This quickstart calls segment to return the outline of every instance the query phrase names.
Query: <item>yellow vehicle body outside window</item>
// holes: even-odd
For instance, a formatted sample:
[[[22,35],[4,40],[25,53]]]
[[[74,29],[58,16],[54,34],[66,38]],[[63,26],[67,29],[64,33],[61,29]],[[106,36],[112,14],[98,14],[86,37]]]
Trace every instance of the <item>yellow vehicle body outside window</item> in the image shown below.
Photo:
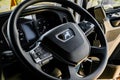
[[[17,5],[16,0],[11,0],[11,7],[14,6],[16,6]]]

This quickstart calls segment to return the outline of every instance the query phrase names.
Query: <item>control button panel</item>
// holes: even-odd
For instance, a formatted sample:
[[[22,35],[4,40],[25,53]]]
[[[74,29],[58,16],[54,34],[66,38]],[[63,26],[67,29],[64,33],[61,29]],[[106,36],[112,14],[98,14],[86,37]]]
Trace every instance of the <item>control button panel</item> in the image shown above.
[[[49,52],[44,50],[42,47],[38,46],[36,48],[30,51],[30,54],[31,56],[35,62],[35,63],[39,63],[43,65],[47,64],[49,61],[53,59],[52,54]]]

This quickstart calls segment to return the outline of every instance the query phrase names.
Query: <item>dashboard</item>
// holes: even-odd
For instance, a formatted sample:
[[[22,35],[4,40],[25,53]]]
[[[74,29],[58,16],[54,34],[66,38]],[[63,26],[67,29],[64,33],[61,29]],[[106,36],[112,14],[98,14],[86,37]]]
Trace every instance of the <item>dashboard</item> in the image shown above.
[[[64,9],[62,9],[58,10],[53,8],[49,9],[45,8],[46,9],[40,9],[39,11],[37,10],[29,10],[25,12],[22,12],[25,14],[20,15],[20,16],[17,22],[17,28],[19,35],[19,39],[23,48],[25,49],[23,50],[28,50],[32,48],[37,40],[41,37],[40,36],[49,30],[63,23],[70,22],[74,22],[73,17],[70,12]],[[6,22],[10,14],[11,13],[7,13],[6,12],[5,17],[0,16],[5,19],[1,25],[2,27],[1,26],[2,33],[0,35],[1,35],[0,40],[0,49],[1,52],[5,51],[6,49],[10,49],[9,43],[7,39],[7,22]],[[5,43],[1,43],[1,42],[3,42]],[[36,12],[37,11],[39,12]]]

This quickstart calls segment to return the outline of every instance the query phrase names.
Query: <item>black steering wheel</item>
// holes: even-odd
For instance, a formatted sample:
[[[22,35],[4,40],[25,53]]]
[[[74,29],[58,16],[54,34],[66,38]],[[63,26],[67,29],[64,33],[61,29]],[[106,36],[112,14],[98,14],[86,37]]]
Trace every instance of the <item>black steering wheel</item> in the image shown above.
[[[8,19],[7,32],[8,38],[11,46],[14,51],[19,58],[24,64],[38,72],[39,74],[43,74],[47,78],[54,80],[52,79],[69,80],[90,80],[97,79],[101,74],[104,70],[106,66],[107,62],[107,47],[106,40],[102,31],[99,24],[97,22],[86,10],[79,6],[75,4],[70,1],[66,0],[27,0],[23,2],[18,6],[16,8],[11,14],[9,20]],[[31,50],[27,52],[24,50],[23,49],[20,43],[19,36],[18,37],[17,22],[19,17],[24,9],[29,6],[39,2],[53,2],[58,3],[72,9],[76,12],[82,16],[85,16],[85,20],[92,22],[92,23],[93,24],[89,23],[89,29],[85,32],[79,27],[77,23],[73,22],[67,22],[53,28],[42,35],[36,43],[36,46]],[[42,70],[42,66],[52,60],[54,58],[55,58],[61,62],[63,64],[67,66],[65,69],[67,72],[68,70],[67,77],[63,78],[58,78],[51,75]],[[96,70],[92,73],[87,76],[83,77],[79,75],[76,68],[75,67],[77,66],[89,57],[90,56],[94,56],[100,59],[100,64]],[[93,29],[96,34],[97,34],[101,44],[100,47],[91,46],[89,41],[87,38],[87,34],[88,36]],[[40,56],[36,55],[39,53]],[[85,21],[84,24],[87,24]],[[92,25],[94,24],[95,26]]]

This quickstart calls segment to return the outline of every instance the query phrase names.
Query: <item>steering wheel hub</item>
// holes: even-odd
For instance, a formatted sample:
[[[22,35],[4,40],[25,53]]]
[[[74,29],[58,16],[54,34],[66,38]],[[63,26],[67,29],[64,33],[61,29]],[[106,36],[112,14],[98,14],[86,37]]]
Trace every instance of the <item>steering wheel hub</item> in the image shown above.
[[[80,63],[82,61],[86,58],[87,58],[90,52],[90,46],[89,42],[81,29],[77,24],[73,23],[68,22],[70,23],[65,23],[54,28],[44,34],[43,35],[41,38],[41,42],[42,42],[41,44],[50,50],[54,52],[57,56],[62,58],[68,62],[75,65],[76,64]]]

